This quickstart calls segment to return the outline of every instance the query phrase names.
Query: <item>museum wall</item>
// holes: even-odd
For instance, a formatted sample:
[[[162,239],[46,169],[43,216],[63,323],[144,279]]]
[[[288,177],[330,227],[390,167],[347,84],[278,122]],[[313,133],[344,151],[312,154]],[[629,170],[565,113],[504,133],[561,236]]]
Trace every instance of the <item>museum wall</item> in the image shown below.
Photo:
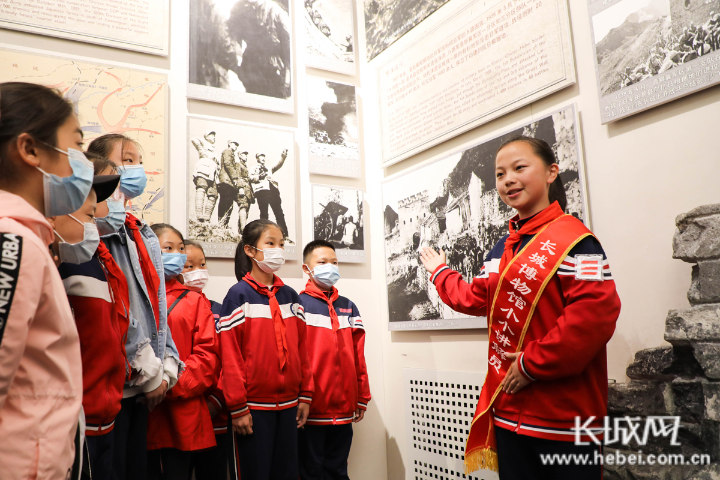
[[[718,203],[717,179],[720,174],[720,157],[716,124],[720,114],[720,87],[716,86],[619,121],[601,125],[591,36],[586,1],[569,1],[577,80],[576,84],[383,170],[373,167],[373,160],[381,157],[379,133],[369,127],[376,124],[377,104],[366,101],[364,106],[367,189],[367,198],[380,200],[382,179],[416,165],[540,117],[575,101],[579,111],[592,228],[605,249],[622,303],[622,310],[615,334],[608,346],[609,378],[622,382],[626,380],[625,369],[639,349],[665,344],[663,337],[667,310],[688,307],[686,293],[690,283],[690,265],[671,258],[675,217],[700,205]],[[382,334],[386,405],[386,417],[388,479],[403,479],[408,469],[403,401],[403,368],[477,372],[485,372],[488,344],[486,330],[389,331],[384,328]],[[421,28],[415,28],[374,59],[369,66],[382,64],[422,36]],[[383,249],[383,220],[372,204],[371,244],[374,252]],[[384,310],[387,306],[382,280],[385,269],[383,257],[375,254],[372,258],[372,276],[378,280]],[[376,98],[374,69],[364,67],[361,78],[367,98]],[[445,12],[442,8],[425,21],[440,23]]]
[[[341,265],[340,289],[358,305],[366,328],[366,355],[373,398],[364,421],[354,427],[355,435],[350,460],[350,477],[360,479],[404,479],[407,470],[403,378],[404,368],[475,372],[483,372],[487,363],[487,330],[389,331],[385,266],[381,184],[386,177],[574,103],[578,108],[592,229],[605,248],[623,305],[615,335],[608,346],[609,378],[625,382],[625,369],[637,350],[662,344],[667,310],[686,307],[691,265],[671,259],[675,217],[699,205],[717,203],[720,172],[718,121],[720,117],[720,85],[618,121],[601,126],[594,61],[586,1],[569,1],[577,83],[383,170],[381,164],[378,100],[375,69],[423,35],[422,27],[411,31],[368,64],[365,59],[362,1],[356,0],[356,49],[359,74],[351,77],[304,67],[301,30],[295,22],[295,114],[285,114],[186,99],[188,30],[189,15],[184,2],[175,2],[171,7],[170,56],[164,57],[0,29],[0,44],[122,63],[139,68],[158,69],[169,74],[170,109],[166,220],[186,232],[186,190],[187,114],[207,115],[296,129],[295,152],[299,198],[296,215],[300,218],[299,247],[313,238],[310,182],[365,189],[366,263]],[[357,86],[362,176],[358,180],[309,174],[305,88],[307,74]],[[205,291],[210,300],[222,301],[227,290],[236,282],[232,259],[212,259],[208,262],[211,280]],[[299,261],[289,261],[278,274],[294,289],[301,290],[305,283]],[[439,23],[452,13],[463,1],[453,0],[425,21]],[[295,12],[302,8],[302,2],[295,2]]]

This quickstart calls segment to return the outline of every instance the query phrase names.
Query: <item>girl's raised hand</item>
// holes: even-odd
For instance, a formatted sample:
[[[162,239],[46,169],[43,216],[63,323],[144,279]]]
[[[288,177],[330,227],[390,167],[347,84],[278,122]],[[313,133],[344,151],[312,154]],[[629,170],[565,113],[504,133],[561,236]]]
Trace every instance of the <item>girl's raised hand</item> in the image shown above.
[[[441,265],[446,263],[446,256],[445,252],[441,249],[439,253],[428,247],[424,247],[420,252],[420,259],[423,265],[426,269],[431,274]]]

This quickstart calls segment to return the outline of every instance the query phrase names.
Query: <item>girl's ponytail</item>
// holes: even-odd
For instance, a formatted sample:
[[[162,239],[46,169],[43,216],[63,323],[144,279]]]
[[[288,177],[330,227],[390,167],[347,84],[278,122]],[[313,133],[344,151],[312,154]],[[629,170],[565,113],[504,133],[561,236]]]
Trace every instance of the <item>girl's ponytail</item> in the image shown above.
[[[235,256],[235,273],[237,281],[241,281],[246,274],[251,272],[253,267],[252,260],[245,252],[245,245],[256,247],[261,236],[266,229],[272,226],[279,228],[277,224],[271,221],[262,219],[258,219],[248,223],[246,225],[242,232],[242,239],[237,246]]]
[[[512,138],[503,143],[498,149],[496,154],[505,147],[512,143],[519,142],[524,142],[532,147],[535,154],[542,159],[547,166],[550,166],[557,163],[554,151],[550,145],[545,140],[520,135]],[[559,173],[549,189],[549,200],[551,204],[556,201],[564,212],[567,205],[567,199],[565,189]]]

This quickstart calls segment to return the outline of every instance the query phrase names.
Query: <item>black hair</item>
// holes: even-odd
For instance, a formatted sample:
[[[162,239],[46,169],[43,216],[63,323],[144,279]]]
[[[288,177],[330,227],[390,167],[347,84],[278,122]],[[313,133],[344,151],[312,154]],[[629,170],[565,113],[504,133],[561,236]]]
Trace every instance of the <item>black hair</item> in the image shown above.
[[[554,152],[551,146],[544,140],[526,136],[519,135],[513,137],[501,144],[496,153],[496,156],[502,149],[511,144],[517,142],[523,142],[531,146],[535,154],[548,166],[558,163]],[[557,201],[564,212],[567,205],[567,198],[563,182],[559,172],[557,176],[550,186],[549,191],[549,200],[551,204]]]
[[[310,242],[304,247],[303,252],[303,261],[306,261],[308,256],[316,249],[321,248],[330,248],[335,252],[335,246],[331,243],[325,240],[318,239]]]
[[[8,82],[0,84],[0,183],[5,184],[10,182],[20,174],[17,168],[8,158],[8,150],[11,144],[23,133],[29,134],[41,147],[45,144],[53,147],[57,147],[57,131],[73,114],[73,104],[62,97],[59,91],[35,84],[20,82]]]
[[[88,153],[99,155],[99,156],[109,158],[118,142],[122,142],[122,152],[125,152],[125,146],[129,143],[135,145],[138,149],[142,151],[141,145],[136,141],[122,134],[114,133],[109,133],[94,139],[89,145],[87,149]]]
[[[164,223],[158,223],[150,226],[152,230],[158,238],[166,231],[169,230],[178,235],[183,243],[186,244],[184,238],[181,232],[171,225]]]
[[[268,228],[273,227],[280,228],[277,224],[269,220],[259,219],[250,222],[246,224],[242,232],[242,239],[237,246],[235,256],[235,273],[237,281],[241,281],[244,276],[252,271],[253,264],[251,259],[245,252],[245,245],[256,247],[259,240],[262,235]]]
[[[194,240],[186,239],[185,238],[184,243],[185,247],[192,246],[198,248],[202,252],[203,256],[204,257],[205,257],[205,253],[201,243],[198,242]]]
[[[86,158],[92,162],[94,166],[94,175],[101,175],[101,172],[103,172],[108,168],[112,168],[112,174],[117,174],[118,167],[110,160],[106,157],[92,152],[85,152]]]

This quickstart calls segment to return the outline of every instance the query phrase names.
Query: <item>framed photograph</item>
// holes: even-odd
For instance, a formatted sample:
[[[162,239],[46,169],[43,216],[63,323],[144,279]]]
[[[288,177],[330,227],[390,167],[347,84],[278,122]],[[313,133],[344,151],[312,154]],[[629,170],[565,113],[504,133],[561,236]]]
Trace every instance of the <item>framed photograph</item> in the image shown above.
[[[361,178],[361,164],[359,156],[359,129],[355,86],[328,81],[322,78],[308,76],[309,152],[309,173],[356,178]]]
[[[585,179],[580,144],[580,134],[575,106],[571,105],[553,113],[440,158],[429,161],[390,177],[383,182],[382,189],[384,210],[386,279],[390,330],[486,328],[486,318],[475,318],[456,312],[442,302],[427,272],[419,260],[418,250],[423,247],[441,248],[446,252],[448,265],[463,275],[468,282],[479,275],[486,256],[497,242],[508,233],[508,221],[516,212],[501,201],[495,186],[495,156],[500,144],[515,136],[524,135],[545,140],[552,146],[557,158],[568,201],[566,212],[575,216],[589,225]]]
[[[306,37],[306,65],[311,67],[349,75],[356,75],[354,44],[354,25],[353,0],[305,0],[303,13]]]
[[[530,3],[494,1],[471,1],[446,19],[417,27],[423,31],[414,43],[406,46],[377,69],[382,156],[381,165],[385,167],[400,161],[576,83],[568,4],[568,0],[544,0]]]
[[[286,113],[294,113],[292,55],[292,3],[288,0],[190,0],[189,81],[187,92],[189,98]]]
[[[164,222],[165,217],[165,177],[169,130],[168,117],[168,78],[165,72],[157,70],[140,70],[121,64],[109,63],[76,56],[57,56],[30,49],[10,49],[0,45],[0,82],[12,81],[36,83],[59,90],[65,98],[73,102],[87,144],[106,133],[121,133],[137,141],[143,148],[143,164],[148,180],[144,194],[129,201],[127,207],[131,213],[151,224]]]
[[[299,241],[296,220],[296,167],[294,134],[292,130],[269,127],[202,116],[189,116],[188,121],[187,216],[187,237],[202,243],[207,256],[233,258],[237,244],[242,240],[242,230],[250,220],[267,219],[276,222],[285,235],[286,259],[299,259]]]
[[[720,83],[720,0],[613,0],[600,2],[588,0],[601,114],[601,123],[605,124],[657,106]]]
[[[365,259],[364,214],[363,194],[362,190],[341,187],[321,185],[312,185],[312,207],[314,239],[325,240],[335,245],[338,261],[348,263],[363,263]]]
[[[447,2],[449,0],[364,0],[366,47],[366,57],[369,62]]]
[[[118,1],[114,0],[76,0],[69,2],[62,0],[4,0],[0,6],[0,28],[10,29],[123,49],[164,56],[168,56],[169,30],[169,0]]]

